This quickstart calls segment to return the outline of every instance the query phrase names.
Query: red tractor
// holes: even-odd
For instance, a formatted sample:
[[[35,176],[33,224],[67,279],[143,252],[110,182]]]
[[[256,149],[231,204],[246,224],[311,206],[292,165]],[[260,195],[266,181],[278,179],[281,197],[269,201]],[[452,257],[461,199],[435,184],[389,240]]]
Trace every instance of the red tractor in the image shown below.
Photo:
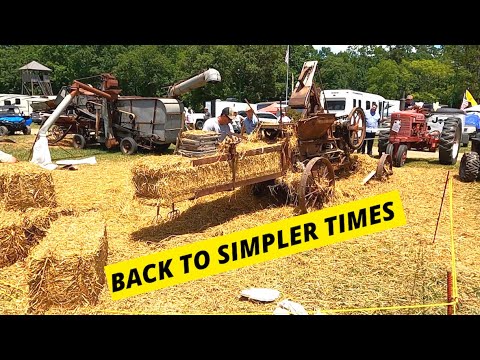
[[[452,165],[456,163],[459,151],[462,133],[462,123],[460,118],[452,116],[446,118],[441,132],[437,130],[431,130],[427,123],[427,119],[430,114],[424,108],[418,108],[411,110],[407,110],[396,112],[391,115],[391,122],[388,143],[386,144],[385,153],[390,154],[393,160],[393,165],[397,167],[402,167],[405,163],[408,150],[424,151],[435,152],[438,147],[439,153],[439,161],[441,164]]]

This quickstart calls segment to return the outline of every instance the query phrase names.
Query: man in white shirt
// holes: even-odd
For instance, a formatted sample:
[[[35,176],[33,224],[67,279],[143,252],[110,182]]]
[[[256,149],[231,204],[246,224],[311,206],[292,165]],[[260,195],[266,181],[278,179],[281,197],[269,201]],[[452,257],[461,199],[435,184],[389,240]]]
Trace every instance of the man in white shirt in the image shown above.
[[[367,150],[367,154],[372,156],[373,143],[377,130],[379,126],[380,116],[377,112],[377,105],[374,101],[371,106],[370,110],[366,112],[365,116],[366,118],[366,131],[365,138],[362,144],[361,149],[361,153],[365,155],[365,147]]]
[[[232,124],[235,117],[234,113],[235,111],[232,107],[227,107],[222,110],[221,114],[217,117],[213,117],[205,121],[204,125],[202,130],[207,131],[213,131],[221,134],[219,141],[223,141],[228,134],[234,134],[234,130]]]

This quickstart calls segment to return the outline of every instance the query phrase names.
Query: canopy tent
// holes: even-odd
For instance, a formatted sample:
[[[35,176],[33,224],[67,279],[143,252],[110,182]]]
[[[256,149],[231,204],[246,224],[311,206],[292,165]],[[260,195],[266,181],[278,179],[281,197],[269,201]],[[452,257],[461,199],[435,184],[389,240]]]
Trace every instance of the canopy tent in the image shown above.
[[[279,113],[280,107],[280,103],[276,102],[273,103],[266,107],[261,109],[262,112],[270,112],[276,115]],[[282,106],[282,111],[285,112],[286,110],[285,106]]]

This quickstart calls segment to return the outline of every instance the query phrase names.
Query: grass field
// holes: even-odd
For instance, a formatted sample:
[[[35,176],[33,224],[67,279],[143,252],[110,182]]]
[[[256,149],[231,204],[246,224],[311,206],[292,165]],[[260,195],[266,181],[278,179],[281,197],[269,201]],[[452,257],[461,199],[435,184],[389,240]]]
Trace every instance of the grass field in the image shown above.
[[[412,152],[403,168],[394,168],[394,174],[383,182],[374,180],[362,186],[361,181],[375,166],[376,160],[364,155],[357,155],[362,166],[356,174],[336,179],[335,196],[326,206],[330,207],[393,191],[399,191],[407,221],[407,225],[210,276],[120,300],[112,300],[109,290],[104,286],[97,303],[72,308],[52,307],[46,314],[272,314],[279,301],[287,299],[301,304],[309,313],[354,314],[381,314],[442,315],[446,313],[447,272],[452,270],[451,235],[453,235],[459,298],[458,315],[480,315],[480,249],[477,244],[479,227],[477,205],[480,201],[480,182],[462,184],[458,177],[459,161],[453,166],[440,165],[437,158],[416,158]],[[149,153],[126,156],[117,151],[106,151],[99,148],[75,150],[66,142],[49,148],[53,159],[96,157],[97,165],[80,165],[77,171],[53,170],[52,174],[59,209],[71,209],[81,213],[92,211],[104,217],[108,236],[108,265],[200,242],[209,239],[296,216],[293,206],[276,202],[271,196],[255,197],[247,187],[180,202],[174,205],[181,213],[174,221],[167,218],[170,207],[156,207],[155,203],[134,198],[131,169],[136,159]],[[29,301],[28,257],[0,269],[0,314],[22,315],[27,313]],[[0,143],[0,149],[16,156],[23,162],[27,161],[36,135],[17,135],[9,137],[16,143]],[[241,297],[239,292],[250,287],[277,289],[281,295],[276,302],[251,301]],[[89,234],[89,223],[71,231],[66,240],[80,244]],[[451,233],[448,192],[442,202],[447,172],[451,174],[453,186],[452,203],[453,227]],[[160,156],[169,156],[174,149],[170,149]]]

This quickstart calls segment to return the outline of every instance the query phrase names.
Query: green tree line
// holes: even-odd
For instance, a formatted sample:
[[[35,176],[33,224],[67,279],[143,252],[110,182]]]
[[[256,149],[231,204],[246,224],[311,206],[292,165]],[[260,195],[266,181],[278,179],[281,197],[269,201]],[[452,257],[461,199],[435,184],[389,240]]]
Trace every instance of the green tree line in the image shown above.
[[[117,76],[123,95],[154,96],[165,96],[169,86],[196,75],[209,68],[218,69],[223,80],[217,84],[210,84],[183,95],[182,101],[199,112],[205,101],[216,99],[236,98],[240,101],[246,99],[252,103],[274,100],[283,100],[292,91],[292,76],[295,83],[305,61],[318,60],[318,68],[314,82],[323,89],[351,89],[379,94],[388,99],[399,99],[405,94],[413,94],[418,101],[431,102],[438,101],[451,107],[459,107],[466,89],[477,99],[480,95],[480,45],[388,45],[384,47],[369,45],[353,45],[343,52],[335,54],[328,47],[317,50],[312,45],[291,45],[288,68],[288,90],[286,90],[287,66],[285,59],[287,45],[2,45],[0,49],[0,93],[21,93],[22,84],[20,67],[34,60],[52,69],[50,77],[55,95],[64,86],[76,79],[84,79],[88,83],[104,72]]]

